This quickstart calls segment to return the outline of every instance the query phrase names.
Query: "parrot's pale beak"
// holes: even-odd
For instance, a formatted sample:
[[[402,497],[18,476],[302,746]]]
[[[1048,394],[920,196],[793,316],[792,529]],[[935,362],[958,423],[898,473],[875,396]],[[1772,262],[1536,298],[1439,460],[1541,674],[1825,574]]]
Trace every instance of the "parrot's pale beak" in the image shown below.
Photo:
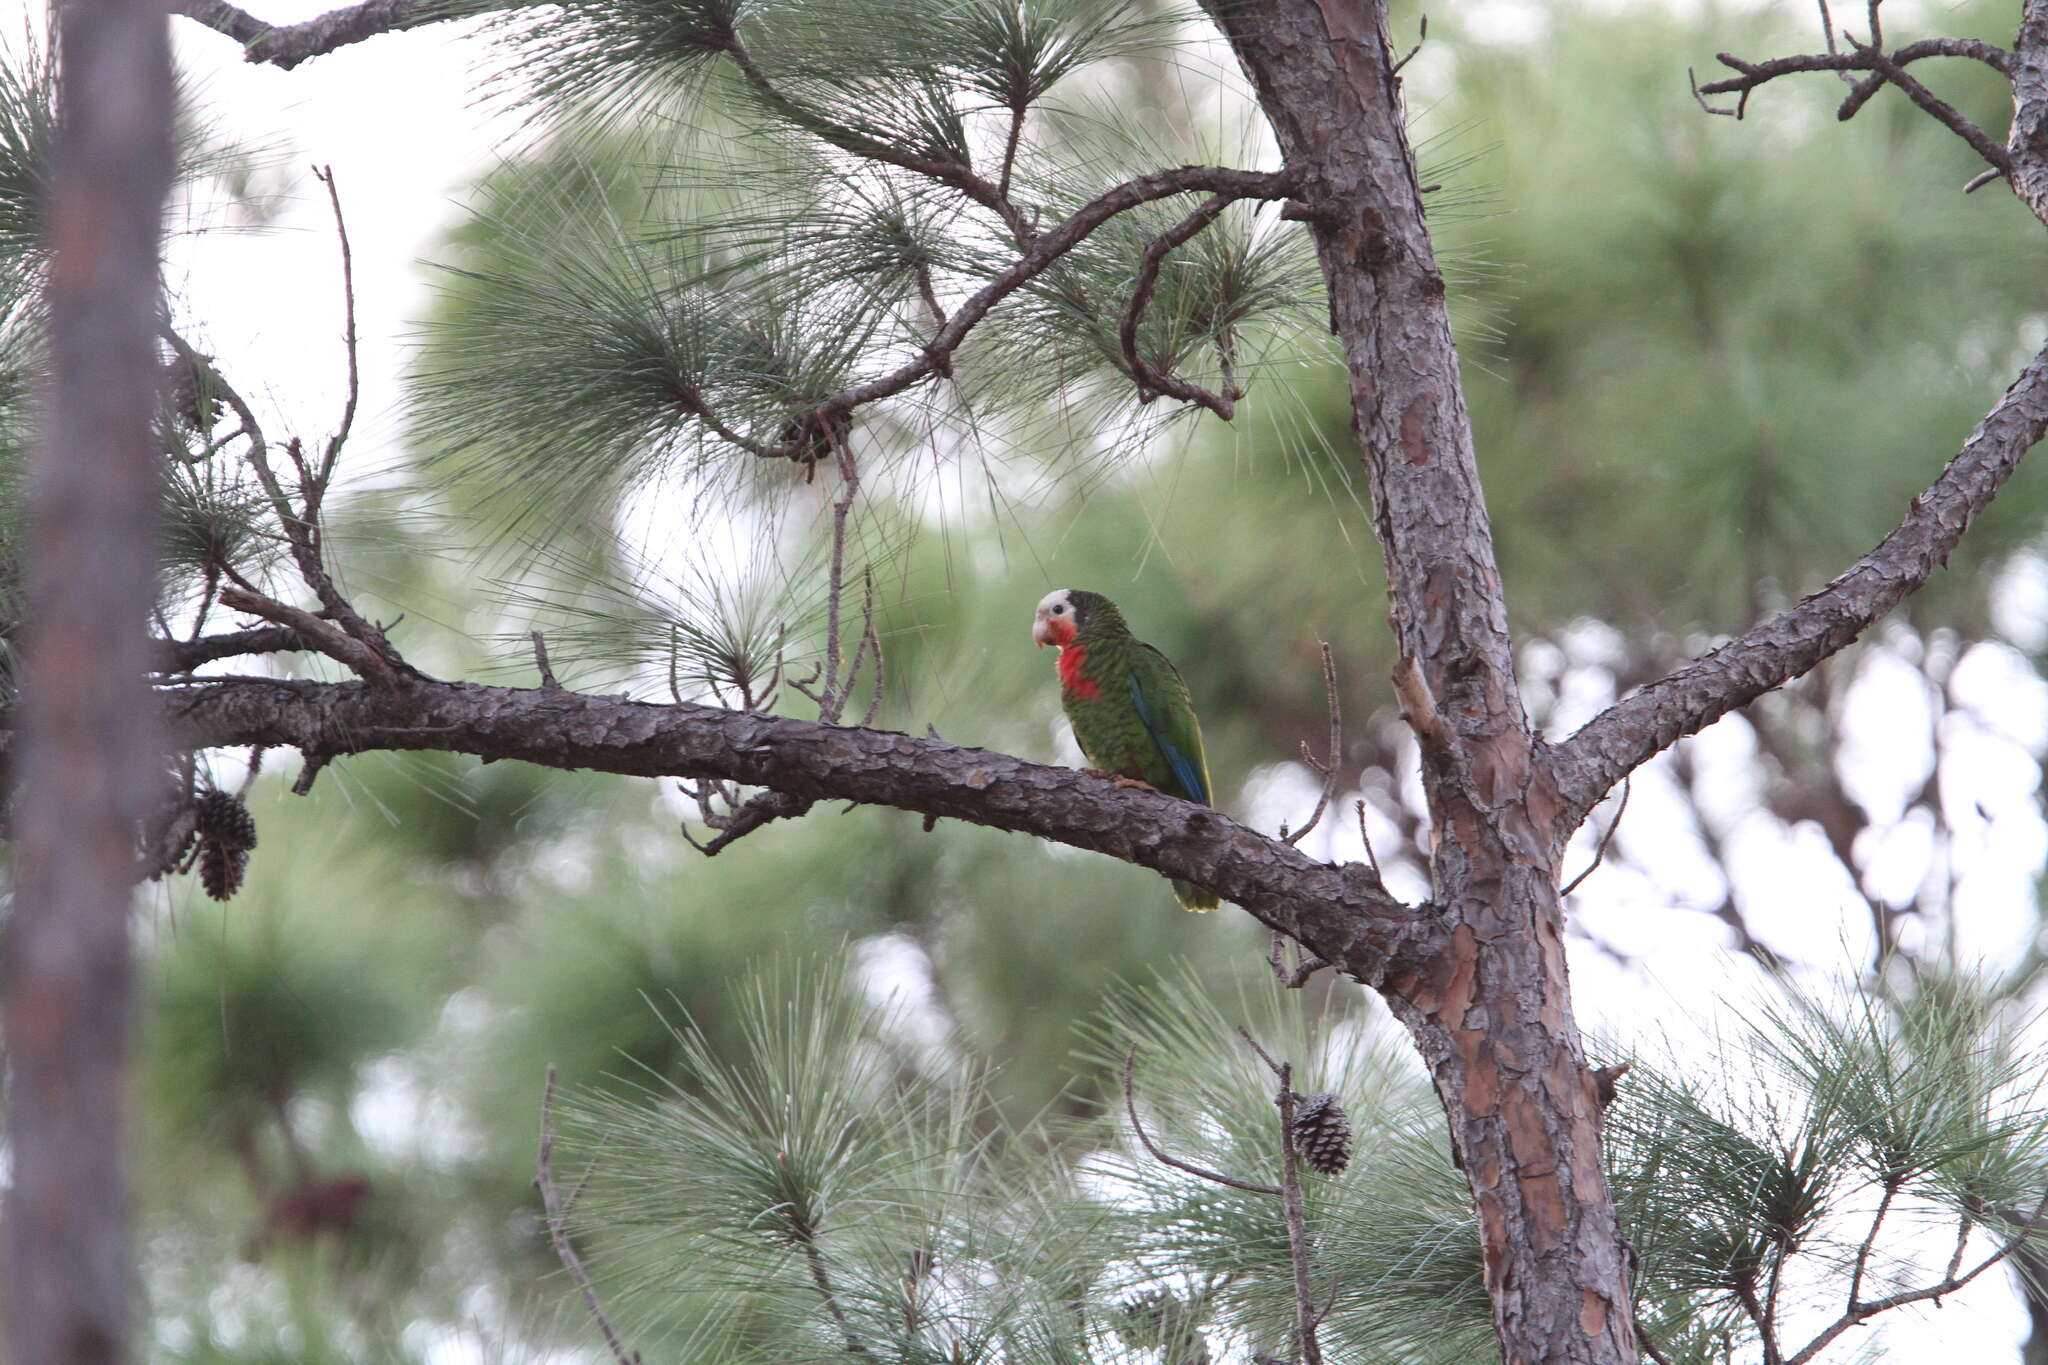
[[[1035,619],[1032,634],[1035,644],[1039,647],[1049,647],[1053,642],[1050,637],[1049,623],[1045,617],[1040,616]]]

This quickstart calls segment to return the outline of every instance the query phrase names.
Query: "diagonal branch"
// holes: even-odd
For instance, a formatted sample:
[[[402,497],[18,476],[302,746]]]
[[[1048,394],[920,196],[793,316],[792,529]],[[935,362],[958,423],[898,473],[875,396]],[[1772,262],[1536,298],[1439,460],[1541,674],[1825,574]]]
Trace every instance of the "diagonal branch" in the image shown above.
[[[1876,46],[1859,44],[1852,37],[1849,41],[1859,54],[1866,56],[1883,79],[1898,87],[1914,104],[1960,137],[1994,167],[2003,172],[2010,172],[2011,160],[2005,148],[1992,139],[1972,121],[1937,96]]]
[[[287,71],[310,59],[379,35],[488,12],[494,5],[441,0],[367,0],[297,24],[272,26],[225,0],[171,0],[170,11],[210,27],[243,45],[248,63],[269,63]]]
[[[1906,515],[1883,541],[1820,591],[1608,708],[1551,752],[1551,761],[1562,803],[1553,834],[1565,839],[1615,783],[1669,745],[1800,675],[1843,648],[1927,581],[2014,471],[2024,454],[2048,432],[2048,349],[2028,364],[1932,485],[1912,502]]]
[[[376,750],[431,750],[646,777],[708,778],[774,789],[798,800],[852,800],[1029,834],[1097,852],[1212,888],[1364,982],[1382,980],[1391,962],[1414,963],[1436,946],[1445,932],[1436,913],[1397,901],[1367,866],[1326,864],[1202,806],[1072,770],[889,731],[837,726],[694,704],[663,705],[556,690],[502,688],[421,678],[403,688],[276,679],[197,681],[159,698],[179,744],[194,748],[272,745],[333,756]]]

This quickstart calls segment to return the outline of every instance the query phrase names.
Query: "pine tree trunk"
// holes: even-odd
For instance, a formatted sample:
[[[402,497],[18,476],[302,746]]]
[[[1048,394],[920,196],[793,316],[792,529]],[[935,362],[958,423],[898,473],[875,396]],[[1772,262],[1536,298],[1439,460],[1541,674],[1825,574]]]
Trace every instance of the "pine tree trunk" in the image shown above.
[[[1449,942],[1425,965],[1390,977],[1383,988],[1429,1064],[1479,1216],[1486,1277],[1505,1362],[1619,1365],[1636,1359],[1622,1239],[1603,1170],[1598,1102],[1571,1011],[1555,863],[1562,840],[1555,789],[1518,697],[1505,612],[1438,267],[1428,235],[1381,4],[1357,0],[1272,0],[1219,7],[1218,17],[1251,79],[1290,167],[1307,172],[1308,186],[1291,210],[1311,224],[1349,372],[1354,424],[1373,497],[1401,662],[1395,685],[1421,741],[1434,835],[1431,898]]]
[[[124,1358],[134,1305],[124,1177],[131,981],[128,917],[135,877],[137,821],[163,774],[153,708],[143,685],[160,467],[151,425],[157,376],[159,218],[170,178],[172,97],[166,13],[153,0],[65,0],[59,10],[61,119],[46,223],[53,260],[48,291],[51,374],[31,476],[30,619],[16,746],[15,895],[7,925],[4,981],[10,1183],[5,1214],[7,1356],[21,1365],[113,1365]]]

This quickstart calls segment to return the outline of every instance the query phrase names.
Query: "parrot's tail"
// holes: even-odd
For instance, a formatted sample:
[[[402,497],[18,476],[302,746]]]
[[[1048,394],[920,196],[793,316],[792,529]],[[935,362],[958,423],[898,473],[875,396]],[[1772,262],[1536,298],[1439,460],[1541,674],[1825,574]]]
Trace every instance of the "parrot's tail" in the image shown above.
[[[1174,894],[1183,908],[1192,912],[1204,912],[1216,909],[1220,902],[1216,894],[1180,880],[1173,880],[1171,883]]]

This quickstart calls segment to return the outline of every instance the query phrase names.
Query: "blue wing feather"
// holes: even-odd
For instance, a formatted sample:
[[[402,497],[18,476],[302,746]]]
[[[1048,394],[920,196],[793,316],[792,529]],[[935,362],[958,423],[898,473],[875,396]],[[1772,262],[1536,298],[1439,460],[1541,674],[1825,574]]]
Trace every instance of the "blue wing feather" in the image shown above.
[[[1205,805],[1211,804],[1201,765],[1172,743],[1155,717],[1137,673],[1133,671],[1130,678],[1132,700],[1145,729],[1157,746],[1190,799]]]

